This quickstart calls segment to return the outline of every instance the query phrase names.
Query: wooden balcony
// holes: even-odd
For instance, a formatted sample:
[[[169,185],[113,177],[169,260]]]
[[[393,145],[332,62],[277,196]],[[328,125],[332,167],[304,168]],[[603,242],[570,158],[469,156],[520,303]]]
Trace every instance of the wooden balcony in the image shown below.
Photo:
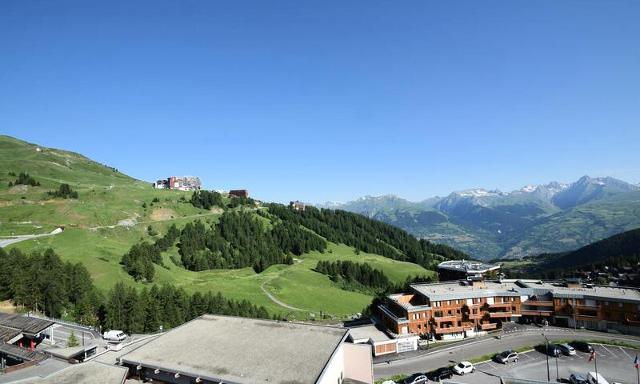
[[[554,305],[553,301],[540,301],[532,300],[528,300],[521,303],[524,305],[536,307],[540,306],[549,307],[553,307]]]
[[[490,303],[489,308],[511,308],[512,304],[513,303],[510,302],[506,303],[497,303],[491,304]]]
[[[598,306],[582,305],[576,305],[575,308],[579,310],[589,310],[596,311],[598,310]]]
[[[434,320],[437,322],[441,322],[456,321],[458,320],[458,317],[455,315],[446,315],[444,316],[439,316],[441,317],[434,316]]]
[[[525,309],[521,310],[521,314],[527,316],[551,316],[553,315],[553,311],[549,310],[523,310]]]
[[[484,330],[490,330],[497,329],[497,324],[495,323],[483,323],[485,324],[481,324],[481,329]]]
[[[447,328],[436,328],[435,331],[436,334],[441,334],[456,333],[460,333],[464,331],[463,327],[449,327]]]
[[[497,312],[489,313],[490,318],[499,318],[506,317],[510,317],[514,314],[510,311],[506,312]]]

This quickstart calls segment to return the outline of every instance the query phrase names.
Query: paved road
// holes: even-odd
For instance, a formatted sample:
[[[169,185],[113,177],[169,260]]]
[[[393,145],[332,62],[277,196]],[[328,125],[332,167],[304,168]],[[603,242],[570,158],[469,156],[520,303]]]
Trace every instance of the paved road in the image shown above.
[[[492,353],[496,353],[508,349],[513,349],[525,346],[531,346],[545,342],[542,335],[543,329],[528,328],[528,330],[507,334],[500,339],[492,337],[462,342],[451,347],[447,347],[408,358],[387,363],[383,362],[374,364],[374,376],[378,379],[400,374],[408,375],[417,372],[422,372],[453,364],[457,362]],[[635,338],[631,336],[618,335],[587,331],[575,331],[564,328],[546,327],[544,331],[549,340],[586,339],[607,341],[613,339],[621,339],[631,344],[637,344],[640,348],[640,338]]]

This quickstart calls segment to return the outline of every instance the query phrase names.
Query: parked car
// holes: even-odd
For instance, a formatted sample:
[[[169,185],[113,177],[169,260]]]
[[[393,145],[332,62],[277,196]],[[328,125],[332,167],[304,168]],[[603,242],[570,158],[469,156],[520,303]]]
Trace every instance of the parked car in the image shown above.
[[[425,384],[429,381],[426,375],[422,373],[417,373],[408,377],[404,380],[404,384]]]
[[[563,354],[568,356],[572,355],[576,355],[576,352],[574,348],[568,344],[559,344],[558,346],[561,351]]]
[[[554,344],[548,344],[548,347],[546,344],[542,344],[535,347],[536,350],[544,354],[546,354],[553,357],[557,357],[561,355],[562,352],[558,346]]]
[[[588,384],[588,380],[587,379],[584,375],[576,373],[572,374],[571,373],[569,380],[572,384]]]
[[[104,332],[103,337],[104,340],[118,342],[125,340],[127,336],[123,331],[119,330],[109,330],[111,331]]]
[[[587,376],[588,382],[592,384],[609,384],[607,380],[599,373],[596,374],[595,372],[589,372]]]
[[[432,381],[440,381],[444,379],[449,379],[453,376],[453,372],[451,368],[447,367],[442,367],[430,372],[426,374],[427,378]]]
[[[589,343],[581,341],[574,341],[568,344],[572,345],[571,346],[580,351],[584,352],[589,353],[593,352],[593,348]]]
[[[471,373],[475,371],[475,368],[472,363],[471,363],[467,361],[462,361],[454,366],[453,369],[454,372],[459,375],[463,375],[467,373]]]
[[[495,361],[504,364],[506,364],[511,361],[516,362],[518,361],[518,353],[512,350],[508,350],[502,352],[494,356]]]

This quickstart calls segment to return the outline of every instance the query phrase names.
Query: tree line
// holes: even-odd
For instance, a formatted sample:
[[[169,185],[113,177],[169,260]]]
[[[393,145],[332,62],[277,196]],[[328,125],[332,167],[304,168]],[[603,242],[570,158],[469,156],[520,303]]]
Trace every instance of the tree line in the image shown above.
[[[390,289],[392,285],[391,281],[387,277],[381,270],[373,268],[368,263],[356,263],[349,261],[344,261],[340,260],[334,261],[325,261],[321,260],[316,264],[315,271],[326,275],[330,277],[333,282],[344,282],[348,286],[358,285],[378,291],[386,291]]]
[[[105,313],[104,326],[108,329],[118,329],[130,333],[149,333],[158,331],[162,325],[163,329],[172,328],[192,319],[204,314],[218,314],[245,317],[269,319],[269,314],[263,306],[257,306],[245,300],[239,301],[224,298],[220,293],[214,294],[210,292],[203,294],[199,292],[189,295],[182,289],[166,284],[161,286],[153,285],[149,290],[145,287],[139,291],[120,282],[115,285],[109,292],[105,307]]]
[[[191,204],[196,208],[209,209],[215,206],[224,207],[224,204],[222,196],[220,193],[211,191],[203,190],[194,191],[190,200]]]
[[[419,240],[403,230],[385,223],[370,219],[358,214],[340,210],[320,209],[308,206],[304,211],[297,211],[281,204],[268,204],[269,212],[282,220],[306,227],[329,241],[346,244],[364,252],[379,254],[393,259],[412,262],[427,268],[432,268],[438,257],[446,259],[459,259],[467,257],[465,253],[445,245],[432,243],[423,239]]]
[[[94,286],[89,273],[82,264],[65,262],[50,248],[45,251],[26,254],[15,248],[7,252],[0,247],[0,300],[12,300],[19,309],[36,311],[52,317],[69,319],[87,325],[102,326],[108,329],[117,329],[137,333],[158,331],[161,325],[164,329],[172,328],[201,315],[206,313],[258,318],[270,318],[267,310],[262,306],[256,306],[245,300],[239,301],[225,298],[220,293],[214,294],[210,292],[189,294],[182,289],[169,284],[155,285],[138,290],[119,282],[107,293],[106,299]]]
[[[328,261],[320,260],[316,266],[315,271],[326,275],[330,277],[332,281],[342,284],[342,288],[349,290],[373,292],[374,294],[383,296],[390,293],[410,291],[410,284],[421,283],[433,283],[434,277],[423,275],[408,276],[404,282],[397,284],[393,282],[380,270],[372,267],[367,263],[357,263],[346,260]]]
[[[120,262],[123,266],[126,272],[132,276],[137,281],[141,280],[152,281],[155,274],[155,268],[154,264],[163,265],[161,253],[172,247],[181,233],[174,224],[168,229],[167,233],[153,244],[146,242],[135,244],[130,248],[128,252],[123,255]]]
[[[209,209],[215,206],[222,208],[225,208],[225,203],[222,194],[214,191],[198,190],[191,195],[190,202],[195,208]],[[232,196],[227,205],[228,208],[235,208],[240,206],[255,205],[255,200],[249,198]]]
[[[101,296],[94,286],[89,273],[81,263],[64,263],[54,251],[49,249],[43,252],[35,252],[28,255],[14,248],[8,252],[0,248],[0,300],[11,299],[18,307],[42,312],[50,316],[57,317],[65,315],[85,324],[95,324],[98,320],[98,312],[101,302]]]
[[[186,269],[198,271],[209,269],[252,267],[258,274],[273,264],[293,264],[293,255],[298,255],[314,250],[322,252],[326,249],[326,242],[316,235],[291,223],[274,223],[270,229],[266,220],[248,212],[224,211],[217,224],[207,226],[199,220],[186,225],[181,232],[179,246],[182,264]]]

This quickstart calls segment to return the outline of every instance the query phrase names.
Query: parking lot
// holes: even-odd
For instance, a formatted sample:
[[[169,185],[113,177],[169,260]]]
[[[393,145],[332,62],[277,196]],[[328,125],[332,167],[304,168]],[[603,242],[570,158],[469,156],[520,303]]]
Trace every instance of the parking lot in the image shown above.
[[[518,363],[501,364],[492,361],[477,364],[475,373],[459,376],[453,376],[452,381],[468,384],[495,384],[500,382],[500,376],[507,377],[547,381],[547,362],[545,354],[535,351],[520,354]],[[637,382],[636,370],[633,364],[637,351],[620,347],[594,345],[597,355],[598,371],[610,384],[614,382],[631,384]],[[588,361],[589,354],[577,351],[576,356],[567,356],[561,355],[557,360],[557,372],[556,368],[556,358],[549,356],[549,369],[551,381],[556,381],[557,377],[566,383],[571,373],[582,373],[585,377],[587,372],[594,371],[594,363]]]

